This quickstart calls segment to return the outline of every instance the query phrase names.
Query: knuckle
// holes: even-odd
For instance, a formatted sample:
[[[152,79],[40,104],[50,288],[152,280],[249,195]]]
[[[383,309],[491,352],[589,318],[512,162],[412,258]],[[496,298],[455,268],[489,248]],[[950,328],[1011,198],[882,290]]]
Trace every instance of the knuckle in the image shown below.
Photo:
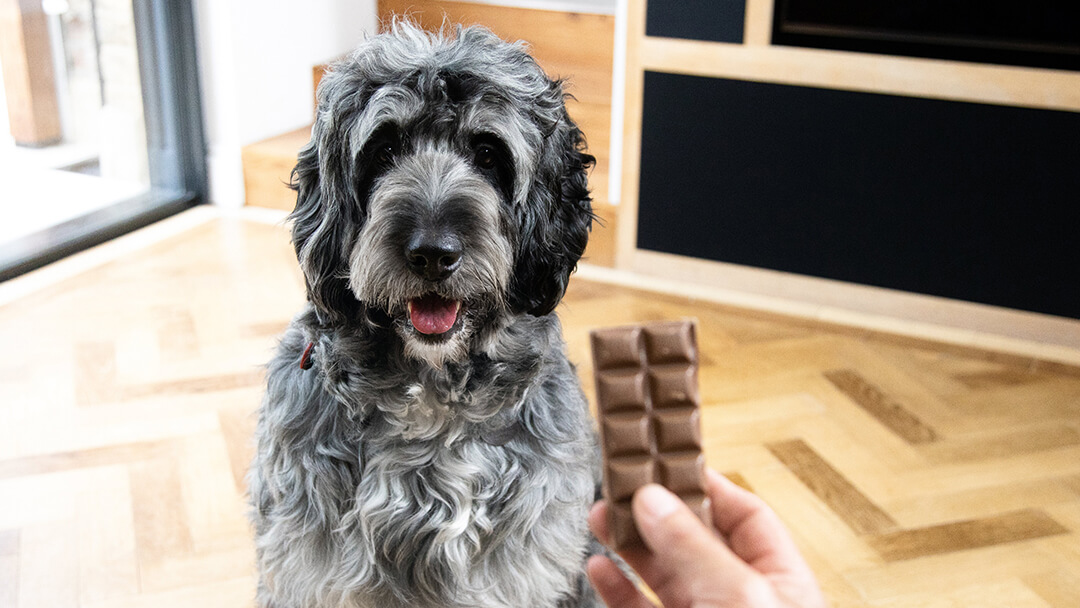
[[[734,579],[719,577],[706,578],[701,576],[694,580],[686,591],[691,600],[688,604],[694,608],[779,608],[780,602],[771,585],[765,577],[755,574]]]
[[[661,536],[667,547],[682,547],[691,542],[701,540],[708,532],[696,517],[689,513],[679,513],[669,517],[658,526]]]
[[[777,598],[774,589],[767,579],[759,575],[753,575],[744,578],[741,584],[736,591],[736,605],[756,608],[773,606],[777,604]]]

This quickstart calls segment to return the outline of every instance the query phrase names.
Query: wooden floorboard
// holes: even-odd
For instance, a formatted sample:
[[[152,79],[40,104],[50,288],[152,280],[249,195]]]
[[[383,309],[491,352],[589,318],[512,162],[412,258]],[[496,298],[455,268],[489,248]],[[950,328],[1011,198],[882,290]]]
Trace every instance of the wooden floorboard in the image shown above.
[[[824,503],[858,534],[880,533],[893,530],[898,526],[890,516],[858,490],[855,486],[803,441],[799,439],[767,444],[768,450]]]
[[[699,327],[703,438],[708,464],[769,501],[787,522],[835,606],[1080,606],[1080,370],[1002,354],[903,338],[575,279],[559,309],[571,357],[593,397],[588,331],[596,327],[665,319],[695,318]],[[256,220],[212,215],[181,232],[38,287],[0,306],[0,506],[0,607],[253,606],[253,546],[246,518],[243,477],[252,453],[251,434],[264,380],[262,371],[279,335],[303,303],[303,284],[285,228]]]

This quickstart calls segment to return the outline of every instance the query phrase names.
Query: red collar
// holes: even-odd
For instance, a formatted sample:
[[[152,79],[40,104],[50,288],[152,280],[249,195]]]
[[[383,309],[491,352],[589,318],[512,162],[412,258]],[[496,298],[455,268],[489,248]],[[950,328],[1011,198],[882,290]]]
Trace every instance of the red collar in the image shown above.
[[[306,370],[312,367],[313,362],[312,357],[313,350],[315,345],[314,342],[309,342],[304,351],[300,363],[300,370]]]

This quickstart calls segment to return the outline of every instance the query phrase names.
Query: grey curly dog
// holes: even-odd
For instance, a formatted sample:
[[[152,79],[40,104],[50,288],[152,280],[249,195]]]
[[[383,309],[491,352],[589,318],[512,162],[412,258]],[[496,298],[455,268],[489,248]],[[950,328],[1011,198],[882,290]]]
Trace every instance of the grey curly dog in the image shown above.
[[[332,67],[319,86],[317,116],[310,143],[301,151],[292,182],[298,194],[291,235],[306,282],[309,305],[292,321],[268,370],[268,391],[257,422],[257,454],[249,476],[259,573],[258,604],[264,608],[359,607],[571,607],[600,605],[583,575],[586,555],[599,550],[585,523],[600,478],[595,428],[563,342],[554,310],[584,249],[593,217],[585,175],[592,163],[581,132],[565,111],[562,82],[550,80],[520,44],[507,44],[482,27],[432,34],[400,21]]]

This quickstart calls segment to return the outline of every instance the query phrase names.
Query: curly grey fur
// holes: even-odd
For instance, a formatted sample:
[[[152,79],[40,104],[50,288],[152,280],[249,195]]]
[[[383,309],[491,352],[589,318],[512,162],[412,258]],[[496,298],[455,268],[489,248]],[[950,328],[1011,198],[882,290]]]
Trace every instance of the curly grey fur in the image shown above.
[[[598,452],[591,417],[565,350],[554,308],[583,249],[592,217],[585,175],[591,163],[580,131],[566,114],[560,82],[549,80],[520,45],[507,44],[481,28],[460,29],[455,36],[427,34],[408,23],[395,23],[391,33],[372,38],[323,78],[311,143],[301,152],[293,181],[299,197],[293,216],[293,238],[311,304],[294,319],[268,369],[268,392],[257,423],[257,454],[249,476],[260,578],[258,601],[263,608],[364,607],[567,607],[600,605],[582,575],[585,555],[594,548],[584,521],[599,481]],[[404,250],[410,236],[426,230],[448,235],[462,246],[460,265],[447,277],[427,278],[410,269]],[[406,303],[429,293],[462,303],[454,329],[435,338],[411,327]],[[311,369],[300,369],[307,344],[314,344]]]

